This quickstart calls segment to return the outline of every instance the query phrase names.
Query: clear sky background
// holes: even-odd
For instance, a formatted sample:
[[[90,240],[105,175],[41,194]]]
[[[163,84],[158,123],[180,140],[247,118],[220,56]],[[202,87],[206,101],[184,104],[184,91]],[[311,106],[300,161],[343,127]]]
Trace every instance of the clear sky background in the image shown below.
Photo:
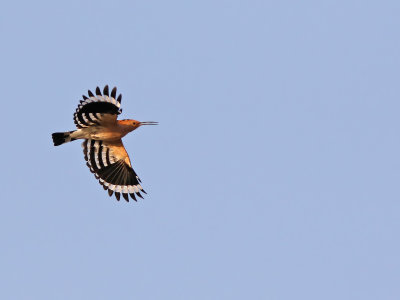
[[[400,1],[176,1],[73,1],[7,1],[0,10],[2,115],[1,120],[0,299],[252,299],[293,300],[400,299],[400,146],[399,123],[400,97]],[[124,142],[148,196],[136,203],[128,203],[110,198],[86,167],[79,141],[53,148],[50,133],[75,129],[72,116],[83,93],[106,84],[116,86],[123,95],[123,118],[161,122],[158,127],[143,127],[127,136]]]

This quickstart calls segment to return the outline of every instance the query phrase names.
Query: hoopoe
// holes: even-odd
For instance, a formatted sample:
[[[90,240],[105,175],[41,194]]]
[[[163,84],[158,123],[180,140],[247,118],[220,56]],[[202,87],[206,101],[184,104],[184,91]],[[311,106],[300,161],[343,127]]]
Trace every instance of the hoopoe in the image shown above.
[[[125,200],[129,202],[128,194],[133,200],[137,201],[135,195],[141,198],[143,198],[140,192],[146,193],[140,184],[141,181],[133,169],[127,152],[125,149],[121,139],[130,132],[143,125],[156,125],[159,123],[154,121],[142,122],[128,119],[122,120],[117,120],[118,115],[122,112],[121,105],[122,94],[116,97],[117,91],[115,86],[109,94],[108,84],[103,88],[103,95],[97,86],[95,96],[89,89],[88,97],[84,95],[73,117],[77,130],[66,132],[57,132],[52,134],[54,146],[56,146],[79,139],[84,139],[82,145],[85,159],[90,170],[100,182],[104,189],[108,191],[109,196],[115,195],[119,202],[121,193]]]

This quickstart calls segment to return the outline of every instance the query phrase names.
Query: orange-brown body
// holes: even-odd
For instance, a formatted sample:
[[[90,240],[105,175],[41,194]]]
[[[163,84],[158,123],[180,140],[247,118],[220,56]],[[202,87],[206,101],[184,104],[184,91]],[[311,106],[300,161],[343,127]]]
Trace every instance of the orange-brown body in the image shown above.
[[[138,128],[142,124],[138,121],[134,120],[116,120],[116,118],[113,120],[107,120],[107,122],[102,122],[101,125],[93,126],[88,127],[79,129],[72,133],[71,134],[71,138],[76,139],[86,139],[101,140],[111,142],[118,141],[130,132]]]

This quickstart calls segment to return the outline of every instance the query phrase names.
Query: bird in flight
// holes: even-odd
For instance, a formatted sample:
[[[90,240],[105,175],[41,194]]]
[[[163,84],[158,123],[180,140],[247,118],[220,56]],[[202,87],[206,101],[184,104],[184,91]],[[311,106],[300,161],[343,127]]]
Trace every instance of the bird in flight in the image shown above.
[[[73,117],[77,130],[66,132],[57,132],[52,134],[54,146],[56,146],[79,139],[84,139],[82,145],[85,159],[90,170],[110,196],[114,194],[119,202],[121,193],[125,200],[129,202],[129,196],[136,201],[136,196],[143,198],[140,192],[146,193],[140,184],[141,181],[133,169],[127,152],[122,142],[122,138],[130,132],[143,125],[156,125],[159,123],[154,121],[142,122],[129,119],[121,120],[117,120],[118,115],[122,112],[121,105],[122,94],[117,95],[117,89],[115,86],[110,93],[108,85],[106,85],[102,93],[99,87],[95,89],[95,96],[89,89],[88,96],[83,95],[79,105]]]

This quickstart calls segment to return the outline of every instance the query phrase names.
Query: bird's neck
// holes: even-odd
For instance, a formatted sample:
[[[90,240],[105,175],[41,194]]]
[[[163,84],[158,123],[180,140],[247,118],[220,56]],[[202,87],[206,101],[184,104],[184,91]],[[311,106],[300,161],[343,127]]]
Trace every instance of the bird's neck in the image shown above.
[[[125,120],[118,120],[118,126],[123,134],[125,135],[130,132],[134,130],[135,128],[129,121]]]

